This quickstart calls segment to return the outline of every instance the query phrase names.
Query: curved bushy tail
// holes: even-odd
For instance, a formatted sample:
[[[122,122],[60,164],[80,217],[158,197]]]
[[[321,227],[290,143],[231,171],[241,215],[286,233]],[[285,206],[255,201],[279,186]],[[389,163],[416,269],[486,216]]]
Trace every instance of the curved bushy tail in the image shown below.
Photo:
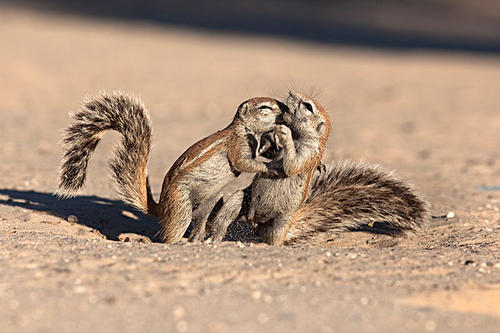
[[[428,216],[428,203],[415,193],[411,186],[405,182],[396,178],[392,173],[383,170],[377,166],[345,161],[336,163],[326,168],[326,172],[316,173],[311,185],[308,197],[302,207],[297,211],[296,220],[289,230],[285,244],[291,245],[300,244],[320,244],[335,237],[336,233],[347,230],[371,230],[376,232],[395,233],[400,233],[407,230],[417,230]]]
[[[63,197],[71,196],[84,185],[86,177],[86,172],[90,155],[95,149],[105,131],[114,130],[122,134],[121,144],[115,149],[115,156],[110,165],[119,187],[120,194],[124,201],[143,212],[155,214],[156,206],[149,189],[146,173],[146,167],[150,151],[152,131],[149,116],[142,102],[137,98],[125,95],[119,92],[115,92],[110,94],[102,93],[95,97],[87,97],[82,103],[81,109],[72,116],[73,122],[65,131],[64,141],[65,147],[65,152],[61,168],[59,188],[57,194]]]

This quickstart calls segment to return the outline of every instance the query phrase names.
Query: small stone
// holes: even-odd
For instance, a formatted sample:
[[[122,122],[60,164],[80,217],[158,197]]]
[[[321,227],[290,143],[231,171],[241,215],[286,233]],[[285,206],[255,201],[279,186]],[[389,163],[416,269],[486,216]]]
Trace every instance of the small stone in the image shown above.
[[[446,216],[446,218],[454,218],[455,216],[454,212],[448,212]]]
[[[74,292],[77,294],[83,294],[86,290],[87,289],[83,286],[79,285],[74,288]]]
[[[252,298],[255,300],[257,300],[261,298],[262,294],[261,292],[257,290],[258,291],[254,291],[252,294]]]
[[[175,306],[172,312],[173,315],[176,320],[179,320],[183,318],[186,314],[186,310],[181,306]]]
[[[77,216],[73,215],[69,215],[67,218],[67,221],[73,224],[76,223],[78,223],[78,219]]]
[[[122,233],[118,235],[118,239],[122,242],[127,243],[152,243],[151,239],[143,235],[132,233]]]
[[[327,257],[330,257],[332,255],[331,252],[327,252],[325,253]]]

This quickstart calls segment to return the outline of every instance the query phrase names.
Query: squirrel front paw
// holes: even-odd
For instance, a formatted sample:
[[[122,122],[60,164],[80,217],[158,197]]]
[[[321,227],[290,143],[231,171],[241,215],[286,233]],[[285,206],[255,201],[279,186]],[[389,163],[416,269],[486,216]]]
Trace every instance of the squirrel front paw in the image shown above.
[[[286,146],[286,144],[292,141],[293,141],[291,129],[288,127],[284,125],[279,125],[275,127],[275,141],[277,145],[277,146],[282,147]]]

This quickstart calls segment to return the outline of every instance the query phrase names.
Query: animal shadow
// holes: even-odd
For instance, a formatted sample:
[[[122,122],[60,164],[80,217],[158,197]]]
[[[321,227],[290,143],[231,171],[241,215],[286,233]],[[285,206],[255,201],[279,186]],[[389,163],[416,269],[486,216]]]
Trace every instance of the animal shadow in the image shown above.
[[[6,199],[0,198],[0,205],[6,205],[16,207],[20,207],[34,211],[43,212],[65,219],[72,215],[77,217],[77,223],[91,228],[97,230],[109,240],[119,240],[118,236],[123,233],[133,233],[145,236],[155,242],[159,242],[160,238],[157,235],[159,228],[158,220],[154,217],[142,213],[126,205],[122,202],[118,200],[111,200],[96,196],[82,196],[66,199],[60,199],[52,194],[43,192],[6,189],[0,189],[0,195],[8,197]]]

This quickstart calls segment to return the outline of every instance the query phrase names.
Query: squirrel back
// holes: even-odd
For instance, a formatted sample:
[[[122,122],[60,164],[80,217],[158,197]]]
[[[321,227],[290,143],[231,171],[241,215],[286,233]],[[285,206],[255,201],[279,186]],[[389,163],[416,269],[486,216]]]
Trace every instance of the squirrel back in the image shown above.
[[[428,216],[428,203],[419,196],[409,184],[397,178],[391,173],[377,166],[347,161],[341,161],[328,166],[325,172],[315,172],[307,198],[297,212],[296,220],[289,230],[285,241],[285,245],[321,245],[334,238],[337,233],[342,231],[359,230],[373,231],[380,233],[397,234],[406,231],[418,230]]]

